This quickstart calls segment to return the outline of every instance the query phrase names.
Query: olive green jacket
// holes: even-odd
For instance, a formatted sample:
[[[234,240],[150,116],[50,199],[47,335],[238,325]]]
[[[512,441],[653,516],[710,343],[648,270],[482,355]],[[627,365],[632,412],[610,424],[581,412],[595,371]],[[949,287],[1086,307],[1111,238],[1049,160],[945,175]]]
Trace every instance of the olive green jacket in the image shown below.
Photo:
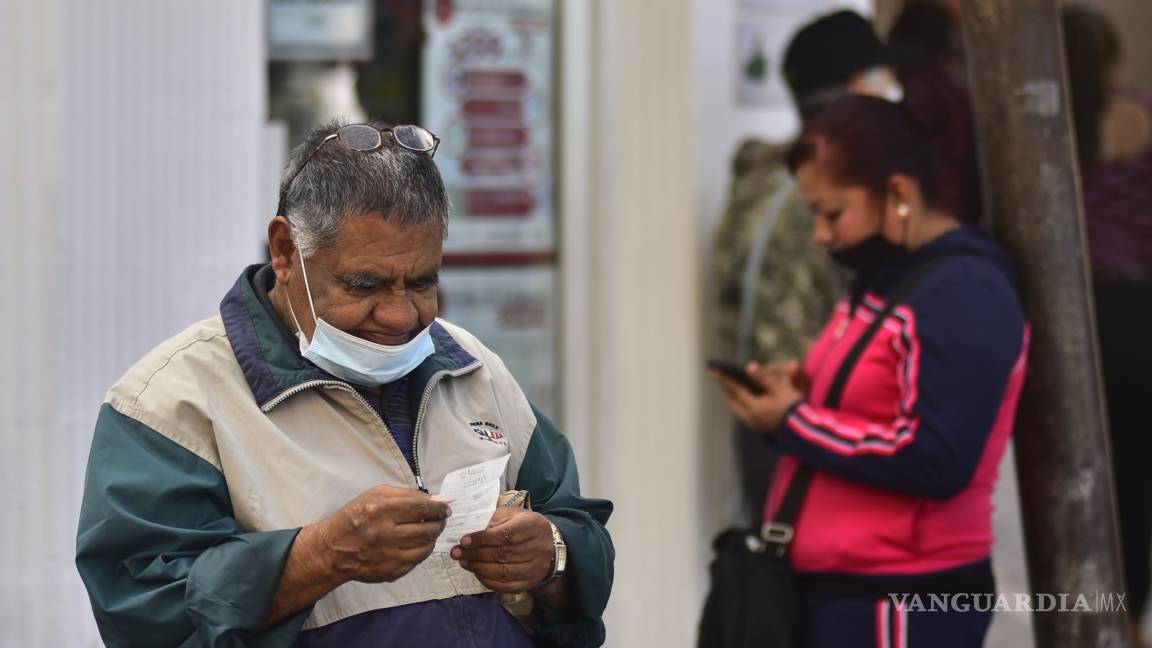
[[[730,198],[715,235],[714,259],[718,294],[717,330],[720,353],[730,359],[772,361],[801,360],[831,314],[836,302],[847,293],[847,275],[832,263],[826,252],[812,242],[812,216],[788,175],[784,162],[785,146],[747,140],[739,149],[733,163],[733,179]],[[742,346],[740,339],[741,312],[749,260],[758,244],[765,241],[760,262],[751,272],[755,282],[748,338]],[[766,224],[772,228],[767,232],[761,231]]]

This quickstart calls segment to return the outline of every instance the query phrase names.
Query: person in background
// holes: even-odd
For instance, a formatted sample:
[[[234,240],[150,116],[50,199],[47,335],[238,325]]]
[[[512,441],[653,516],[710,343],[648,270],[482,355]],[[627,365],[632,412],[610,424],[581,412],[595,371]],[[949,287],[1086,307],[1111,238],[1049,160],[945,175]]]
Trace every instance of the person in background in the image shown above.
[[[847,285],[847,277],[810,241],[811,215],[788,174],[785,163],[786,144],[752,140],[742,143],[733,161],[730,198],[714,237],[715,276],[718,288],[717,329],[719,356],[742,363],[752,359],[768,362],[803,357]],[[821,109],[845,93],[870,94],[898,101],[903,91],[888,63],[887,52],[868,21],[851,11],[841,11],[821,17],[799,29],[787,47],[782,71],[802,120],[812,119]],[[743,518],[758,517],[775,457],[773,451],[756,436],[737,426],[735,439],[740,465]]]
[[[946,76],[959,85],[967,86],[962,30],[956,13],[951,7],[940,0],[906,0],[889,28],[886,39],[898,75],[903,76],[923,67],[928,67],[943,70]]]
[[[930,112],[932,108],[920,106],[949,105],[945,121],[939,127],[947,137],[939,138],[935,151],[939,166],[952,169],[952,173],[940,174],[938,189],[942,199],[963,223],[978,222],[982,210],[974,118],[965,67],[961,27],[954,11],[938,0],[908,0],[888,32],[887,42],[897,75],[905,89],[905,101],[915,112]]]
[[[1143,408],[1148,385],[1147,368],[1152,362],[1152,205],[1152,97],[1117,83],[1116,74],[1123,50],[1112,22],[1097,10],[1069,4],[1062,13],[1067,65],[1082,183],[1089,254],[1093,283],[1099,344],[1112,445],[1112,454],[1120,531],[1131,614],[1140,637],[1139,619],[1147,604],[1150,587],[1150,553],[1152,549],[1152,471],[1147,470],[1152,457],[1152,427]]]
[[[811,481],[799,512],[788,556],[801,581],[803,623],[806,645],[817,648],[915,645],[974,648],[981,645],[991,619],[990,607],[945,611],[917,611],[897,594],[938,593],[992,594],[995,590],[990,562],[992,501],[1000,460],[1008,442],[1025,373],[1029,330],[1015,284],[1013,265],[1006,251],[986,233],[961,223],[938,192],[942,170],[933,151],[940,117],[871,97],[844,97],[809,121],[786,159],[814,216],[814,239],[855,275],[850,293],[838,306],[802,365],[749,363],[747,370],[764,391],[759,396],[717,372],[729,409],[748,427],[768,435],[782,456],[765,507],[765,520],[773,519],[800,463],[812,468]],[[835,377],[850,350],[889,306],[894,307],[865,347],[843,387],[838,407],[826,403]]]

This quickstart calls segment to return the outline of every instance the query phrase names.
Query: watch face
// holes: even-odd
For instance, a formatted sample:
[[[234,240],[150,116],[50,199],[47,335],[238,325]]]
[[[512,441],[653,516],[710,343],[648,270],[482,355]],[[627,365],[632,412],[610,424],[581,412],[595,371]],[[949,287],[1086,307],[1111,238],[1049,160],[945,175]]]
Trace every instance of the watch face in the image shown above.
[[[563,537],[556,525],[551,523],[554,546],[554,562],[553,579],[563,574],[566,568],[567,550]]]
[[[566,545],[562,544],[556,545],[556,561],[555,572],[557,575],[561,574],[565,571],[567,555]]]

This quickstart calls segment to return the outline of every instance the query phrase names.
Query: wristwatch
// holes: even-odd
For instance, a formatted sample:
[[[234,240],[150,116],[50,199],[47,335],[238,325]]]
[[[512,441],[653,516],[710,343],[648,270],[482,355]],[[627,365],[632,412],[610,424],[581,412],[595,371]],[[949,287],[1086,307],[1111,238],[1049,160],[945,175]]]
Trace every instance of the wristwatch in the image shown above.
[[[559,529],[555,524],[549,521],[551,529],[554,548],[553,563],[552,571],[549,577],[533,588],[535,589],[546,586],[560,579],[564,574],[566,570],[567,560],[567,546]]]

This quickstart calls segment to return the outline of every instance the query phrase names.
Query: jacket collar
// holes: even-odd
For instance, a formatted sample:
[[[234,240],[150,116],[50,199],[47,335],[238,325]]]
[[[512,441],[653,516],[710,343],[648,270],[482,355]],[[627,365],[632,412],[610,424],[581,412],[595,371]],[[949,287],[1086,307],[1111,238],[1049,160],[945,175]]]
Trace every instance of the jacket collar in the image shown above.
[[[257,273],[268,264],[256,264],[246,268],[222,300],[220,310],[226,333],[234,353],[256,401],[263,410],[271,409],[270,405],[283,400],[282,395],[311,382],[342,382],[318,368],[300,355],[296,341],[285,334],[275,312],[269,312],[257,295],[257,290],[268,291],[272,286],[256,286]],[[461,375],[481,366],[480,360],[464,349],[438,321],[432,323],[431,335],[435,352],[410,374],[412,393],[421,393],[432,378],[438,374]]]
[[[850,302],[855,305],[861,301],[865,293],[870,292],[885,296],[901,282],[903,278],[930,258],[942,256],[961,255],[981,258],[995,266],[1011,283],[1015,284],[1015,274],[1011,258],[1003,247],[982,227],[970,225],[964,225],[942,235],[919,248],[892,261],[870,275],[858,275],[853,279]]]

